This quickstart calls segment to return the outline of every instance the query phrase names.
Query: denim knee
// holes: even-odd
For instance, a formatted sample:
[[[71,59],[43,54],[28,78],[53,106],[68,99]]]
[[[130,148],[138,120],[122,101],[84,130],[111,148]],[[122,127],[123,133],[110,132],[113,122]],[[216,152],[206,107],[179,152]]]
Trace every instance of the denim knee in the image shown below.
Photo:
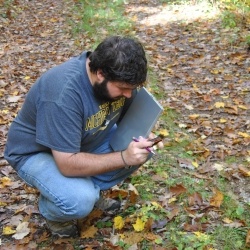
[[[66,221],[70,220],[83,218],[89,215],[99,197],[95,197],[94,195],[83,194],[81,195],[73,194],[60,200],[58,200],[54,203],[45,198],[46,197],[41,196],[39,200],[39,209],[41,214],[46,218],[53,221]]]
[[[72,214],[72,219],[76,219],[83,218],[89,215],[93,209],[95,204],[97,200],[97,197],[92,196],[85,194],[83,195],[82,195],[72,203],[69,209],[67,214]]]

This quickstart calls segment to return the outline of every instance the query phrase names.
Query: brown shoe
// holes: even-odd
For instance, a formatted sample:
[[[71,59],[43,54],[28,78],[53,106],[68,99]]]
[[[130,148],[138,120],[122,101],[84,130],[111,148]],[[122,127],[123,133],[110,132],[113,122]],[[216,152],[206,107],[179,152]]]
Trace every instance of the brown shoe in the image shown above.
[[[100,199],[95,203],[95,207],[103,211],[109,211],[116,210],[120,209],[121,205],[121,202],[118,201],[110,198],[106,198],[100,197]]]
[[[75,225],[74,221],[62,222],[58,222],[54,221],[46,220],[48,228],[49,228],[52,234],[53,235],[61,237],[75,237],[79,236],[79,233],[76,224]]]

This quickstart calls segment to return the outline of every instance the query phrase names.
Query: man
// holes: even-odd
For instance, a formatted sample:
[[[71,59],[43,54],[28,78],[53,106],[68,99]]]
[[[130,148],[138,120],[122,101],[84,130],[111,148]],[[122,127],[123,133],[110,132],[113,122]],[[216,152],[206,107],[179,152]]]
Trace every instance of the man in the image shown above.
[[[131,142],[126,150],[119,152],[113,152],[109,144],[110,137],[129,106],[138,87],[143,86],[147,73],[147,62],[143,48],[140,43],[132,39],[114,36],[104,40],[93,52],[84,52],[79,56],[73,58],[58,66],[51,69],[41,76],[29,91],[22,108],[11,125],[5,150],[5,157],[18,174],[26,183],[40,191],[39,204],[40,213],[45,217],[52,234],[67,237],[76,236],[78,233],[74,220],[85,217],[92,211],[94,206],[100,203],[100,190],[106,190],[122,181],[132,173],[149,158],[149,153],[146,148],[152,146],[152,142],[141,137],[139,142]]]

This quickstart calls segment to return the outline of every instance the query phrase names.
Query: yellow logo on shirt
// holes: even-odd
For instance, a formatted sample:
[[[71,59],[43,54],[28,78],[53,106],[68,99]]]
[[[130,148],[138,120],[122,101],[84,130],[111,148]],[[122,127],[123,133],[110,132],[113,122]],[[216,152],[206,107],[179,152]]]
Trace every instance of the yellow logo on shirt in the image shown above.
[[[110,116],[110,119],[108,120],[113,120],[111,119],[115,118],[110,115],[113,114],[113,113],[124,106],[125,98],[120,98],[119,100],[112,102],[107,102],[99,106],[100,110],[98,112],[87,118],[86,126],[85,127],[85,131],[86,131],[99,127],[103,125],[105,120],[107,120],[107,117]],[[118,114],[114,115],[117,116],[117,115]]]

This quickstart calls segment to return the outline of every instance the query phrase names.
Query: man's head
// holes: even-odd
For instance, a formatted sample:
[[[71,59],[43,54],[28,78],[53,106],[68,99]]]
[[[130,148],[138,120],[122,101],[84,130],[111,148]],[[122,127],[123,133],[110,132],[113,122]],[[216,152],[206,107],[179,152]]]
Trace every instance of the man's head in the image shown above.
[[[105,89],[108,93],[108,83],[112,83],[116,87],[119,85],[124,88],[124,96],[128,97],[125,92],[130,91],[135,88],[144,84],[146,80],[147,74],[147,61],[143,47],[140,43],[130,38],[126,38],[118,36],[113,36],[106,39],[101,43],[97,47],[89,56],[90,61],[89,66],[91,72],[97,74],[101,74],[103,78],[101,84],[104,86],[98,86],[98,82],[94,84],[94,90],[103,92]]]

